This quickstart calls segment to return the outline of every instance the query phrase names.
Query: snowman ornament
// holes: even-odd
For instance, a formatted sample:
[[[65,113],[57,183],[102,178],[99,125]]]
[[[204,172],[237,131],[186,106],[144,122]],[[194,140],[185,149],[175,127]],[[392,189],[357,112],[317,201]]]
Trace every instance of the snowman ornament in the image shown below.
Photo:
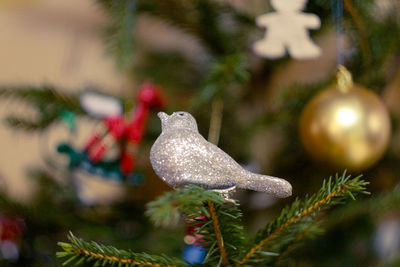
[[[312,59],[320,56],[321,52],[320,48],[316,45],[313,42],[309,35],[309,29],[319,29],[321,24],[319,17],[315,14],[303,13],[301,12],[306,4],[307,0],[271,0],[271,4],[276,11],[261,15],[255,19],[258,26],[267,28],[264,38],[254,43],[253,50],[260,56],[272,59],[281,58],[288,52],[291,57],[301,60],[308,59]]]

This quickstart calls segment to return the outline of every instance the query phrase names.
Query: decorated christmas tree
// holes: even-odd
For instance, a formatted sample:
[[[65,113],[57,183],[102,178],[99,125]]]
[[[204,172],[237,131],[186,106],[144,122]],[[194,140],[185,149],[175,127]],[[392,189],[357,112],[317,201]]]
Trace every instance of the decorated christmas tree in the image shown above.
[[[0,97],[18,105],[30,105],[32,114],[9,113],[4,119],[7,127],[39,137],[43,165],[30,167],[26,174],[36,186],[29,202],[18,202],[4,191],[0,196],[1,261],[6,265],[35,266],[53,266],[61,264],[97,266],[360,266],[396,266],[400,261],[398,153],[398,107],[400,83],[400,6],[396,1],[316,0],[227,1],[211,0],[180,1],[176,0],[100,0],[92,3],[108,17],[101,32],[106,48],[104,53],[115,61],[115,68],[127,81],[123,92],[104,93],[101,87],[67,89],[55,84],[38,85],[23,84],[1,85]],[[49,149],[49,141],[56,125],[61,126],[63,134]],[[79,130],[86,124],[94,125],[87,134]]]

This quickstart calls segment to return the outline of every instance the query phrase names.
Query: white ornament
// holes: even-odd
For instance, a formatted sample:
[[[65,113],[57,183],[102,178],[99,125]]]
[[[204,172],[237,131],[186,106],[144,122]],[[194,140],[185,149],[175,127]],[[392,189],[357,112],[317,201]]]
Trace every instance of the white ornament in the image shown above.
[[[314,44],[308,33],[308,29],[319,29],[321,24],[319,18],[316,14],[301,13],[306,4],[307,0],[271,0],[271,4],[277,12],[273,12],[261,15],[255,19],[258,26],[267,28],[264,38],[254,43],[253,48],[257,55],[272,59],[283,57],[286,53],[286,49],[294,59],[311,59],[320,56],[321,52],[320,48]]]
[[[90,115],[94,117],[101,118],[121,115],[123,112],[123,106],[120,100],[114,97],[108,96],[93,92],[86,92],[81,95],[79,99],[81,107]]]

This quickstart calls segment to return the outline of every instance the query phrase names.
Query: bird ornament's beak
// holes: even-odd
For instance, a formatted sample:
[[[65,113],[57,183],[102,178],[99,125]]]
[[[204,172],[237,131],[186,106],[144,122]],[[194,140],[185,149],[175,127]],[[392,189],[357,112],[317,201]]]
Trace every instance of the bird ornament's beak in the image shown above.
[[[157,116],[159,117],[162,122],[166,121],[168,119],[169,115],[164,112],[158,112]]]

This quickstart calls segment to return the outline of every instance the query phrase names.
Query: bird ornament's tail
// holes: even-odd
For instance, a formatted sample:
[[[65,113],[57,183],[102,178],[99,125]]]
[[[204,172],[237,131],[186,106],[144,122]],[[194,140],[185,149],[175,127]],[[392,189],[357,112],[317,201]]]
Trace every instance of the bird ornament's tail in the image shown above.
[[[271,176],[266,175],[254,174],[256,173],[247,172],[247,176],[246,179],[240,179],[237,184],[239,188],[248,189],[261,192],[264,192],[279,198],[283,198],[291,196],[292,192],[292,187],[290,183],[283,179]]]

